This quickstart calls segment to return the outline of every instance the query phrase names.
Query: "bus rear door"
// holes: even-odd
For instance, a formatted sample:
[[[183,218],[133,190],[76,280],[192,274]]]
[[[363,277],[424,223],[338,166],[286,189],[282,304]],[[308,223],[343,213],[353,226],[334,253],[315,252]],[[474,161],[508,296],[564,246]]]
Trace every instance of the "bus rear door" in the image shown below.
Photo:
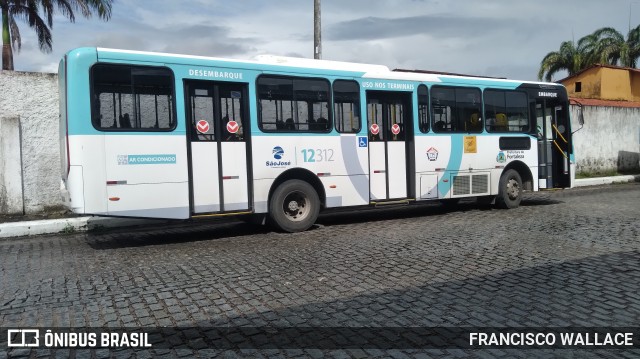
[[[193,215],[226,212],[242,212],[250,210],[249,172],[248,145],[248,132],[247,88],[245,84],[204,81],[185,81],[185,90],[187,101],[186,106],[189,140],[191,211]]]
[[[369,140],[369,164],[370,186],[370,200],[374,202],[380,201],[406,199],[410,197],[414,186],[410,184],[414,176],[409,174],[413,172],[414,167],[411,147],[413,140],[411,105],[411,94],[407,93],[383,91],[367,91],[367,109]]]

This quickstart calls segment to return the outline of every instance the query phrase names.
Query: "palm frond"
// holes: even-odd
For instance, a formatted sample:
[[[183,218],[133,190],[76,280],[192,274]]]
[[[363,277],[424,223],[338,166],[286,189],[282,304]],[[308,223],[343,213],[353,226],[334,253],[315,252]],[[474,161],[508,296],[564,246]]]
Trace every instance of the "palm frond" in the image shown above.
[[[18,27],[14,17],[13,16],[9,16],[9,26],[10,36],[13,48],[18,51],[21,49],[21,35]]]

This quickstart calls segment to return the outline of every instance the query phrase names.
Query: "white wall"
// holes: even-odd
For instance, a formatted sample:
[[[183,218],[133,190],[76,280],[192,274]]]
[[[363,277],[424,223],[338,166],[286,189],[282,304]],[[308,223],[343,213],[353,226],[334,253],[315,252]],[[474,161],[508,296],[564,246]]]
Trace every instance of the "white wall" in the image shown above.
[[[28,214],[61,209],[60,184],[60,163],[58,139],[58,99],[57,74],[0,71],[0,118],[19,117],[22,140],[22,179],[24,190],[24,212]],[[11,175],[5,172],[4,176]]]
[[[23,191],[22,162],[21,150],[20,119],[17,117],[0,117],[0,213],[9,214],[20,214],[24,213]]]
[[[611,171],[623,171],[640,173],[640,108],[629,108],[594,106],[584,106],[583,111],[585,124],[583,129],[574,134],[574,152],[577,164],[577,172],[593,173]],[[578,120],[578,106],[571,105],[572,130],[576,131],[579,127]]]

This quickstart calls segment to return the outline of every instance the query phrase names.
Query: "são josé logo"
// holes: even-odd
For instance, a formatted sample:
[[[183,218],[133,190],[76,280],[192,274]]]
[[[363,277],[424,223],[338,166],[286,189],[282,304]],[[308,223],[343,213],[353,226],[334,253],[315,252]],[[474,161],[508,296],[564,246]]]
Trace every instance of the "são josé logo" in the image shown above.
[[[285,153],[285,152],[283,148],[279,146],[275,146],[272,151],[273,158],[278,161],[266,161],[266,165],[267,167],[278,168],[289,166],[291,165],[291,161],[279,161],[284,157]]]
[[[280,146],[276,146],[275,148],[274,146],[272,153],[273,153],[273,157],[278,160],[282,159],[282,158],[284,154],[284,150]]]

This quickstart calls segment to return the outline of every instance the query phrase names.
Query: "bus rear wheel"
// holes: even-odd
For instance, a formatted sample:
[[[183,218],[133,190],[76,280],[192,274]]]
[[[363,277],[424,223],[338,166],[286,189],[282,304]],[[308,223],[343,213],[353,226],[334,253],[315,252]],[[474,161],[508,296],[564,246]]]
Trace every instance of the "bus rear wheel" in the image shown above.
[[[498,208],[509,209],[516,208],[519,206],[522,199],[522,194],[523,186],[521,177],[517,171],[513,169],[509,169],[500,177],[498,194],[496,198],[496,205]]]
[[[309,183],[299,180],[288,180],[279,185],[273,193],[269,205],[269,215],[270,221],[276,228],[285,232],[300,232],[308,229],[314,224],[318,216],[320,207],[320,203],[318,195],[315,190]]]

